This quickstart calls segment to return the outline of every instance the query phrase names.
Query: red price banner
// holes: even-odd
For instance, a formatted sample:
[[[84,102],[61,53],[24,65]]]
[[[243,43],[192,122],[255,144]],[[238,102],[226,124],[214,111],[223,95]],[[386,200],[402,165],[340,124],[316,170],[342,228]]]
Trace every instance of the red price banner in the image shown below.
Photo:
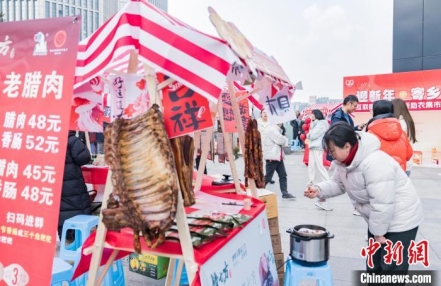
[[[4,274],[0,279],[0,285],[50,285],[53,259],[54,257],[64,165],[65,161],[76,58],[80,24],[71,17],[0,23],[0,191],[0,264]]]

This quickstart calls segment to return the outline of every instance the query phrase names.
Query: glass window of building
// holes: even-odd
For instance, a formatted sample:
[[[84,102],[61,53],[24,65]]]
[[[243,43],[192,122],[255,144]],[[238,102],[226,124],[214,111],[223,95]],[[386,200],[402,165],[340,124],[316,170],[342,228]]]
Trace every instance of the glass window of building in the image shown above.
[[[56,3],[52,3],[52,7],[51,12],[52,17],[56,17],[57,15],[57,10],[56,5],[57,5]]]
[[[88,13],[88,35],[92,34],[94,30],[93,27],[93,13],[94,12],[90,11]]]
[[[66,5],[64,7],[64,16],[69,16],[69,7],[70,6]]]
[[[85,37],[87,37],[88,33],[88,12],[87,10],[83,10],[83,22],[84,28],[83,30],[85,34]]]
[[[63,4],[59,4],[58,7],[58,17],[62,17],[63,15]]]
[[[94,9],[99,11],[99,0],[95,0],[95,5]]]
[[[95,19],[94,24],[95,22],[94,26],[94,30],[97,30],[99,27],[99,13],[95,12],[95,17],[94,21]]]
[[[50,3],[49,1],[45,1],[45,17],[48,18],[50,17]]]
[[[82,3],[82,7],[84,8],[88,8],[87,5],[87,0],[83,0]]]
[[[70,12],[72,16],[75,16],[76,15],[75,11],[75,7],[71,7],[70,11],[71,9],[71,12]]]
[[[83,10],[82,15],[82,35],[83,39],[87,37],[87,11],[85,10]]]

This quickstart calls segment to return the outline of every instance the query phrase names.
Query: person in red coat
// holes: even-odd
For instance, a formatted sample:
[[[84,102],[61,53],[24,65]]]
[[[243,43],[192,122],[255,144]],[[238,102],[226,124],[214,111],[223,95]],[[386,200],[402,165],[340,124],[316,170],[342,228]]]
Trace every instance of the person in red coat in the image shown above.
[[[380,141],[381,145],[380,149],[396,160],[404,171],[406,171],[406,162],[411,159],[413,155],[413,150],[408,139],[406,132],[402,130],[401,124],[398,119],[394,117],[393,103],[387,100],[378,100],[373,103],[373,118],[369,120],[366,129],[366,131],[377,136]]]

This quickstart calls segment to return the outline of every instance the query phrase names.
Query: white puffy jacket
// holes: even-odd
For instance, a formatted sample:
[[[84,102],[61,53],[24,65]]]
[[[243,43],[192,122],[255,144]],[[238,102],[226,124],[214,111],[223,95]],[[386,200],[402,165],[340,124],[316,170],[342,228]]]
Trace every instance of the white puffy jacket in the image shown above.
[[[324,135],[330,126],[326,120],[314,120],[312,124],[312,128],[311,129],[307,135],[307,137],[310,141],[309,144],[309,148],[313,150],[322,150],[323,152],[323,148],[322,143]]]
[[[282,155],[283,160],[285,156],[281,147],[288,146],[288,138],[281,134],[282,131],[281,128],[275,125],[270,125],[265,128],[264,134],[263,145],[263,160],[273,160],[280,161]]]
[[[331,165],[331,180],[317,184],[320,191],[319,197],[327,198],[337,196],[347,192],[354,205],[368,224],[369,231],[374,235],[384,235],[388,232],[403,232],[419,226],[423,219],[423,211],[421,202],[414,186],[401,167],[392,157],[380,150],[380,143],[376,136],[365,132],[357,132],[359,139],[358,149],[352,162],[348,167],[334,160]]]

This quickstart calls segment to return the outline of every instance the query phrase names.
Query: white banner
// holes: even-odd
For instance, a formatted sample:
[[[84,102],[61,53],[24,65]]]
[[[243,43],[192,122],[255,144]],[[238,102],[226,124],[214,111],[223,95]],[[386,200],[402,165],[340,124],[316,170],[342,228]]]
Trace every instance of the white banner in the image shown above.
[[[112,121],[118,118],[130,119],[146,112],[150,106],[150,101],[145,79],[143,75],[133,74],[123,74],[119,75],[109,75],[111,102],[111,112],[110,120]]]
[[[201,266],[200,275],[202,286],[227,286],[256,285],[265,285],[278,286],[279,284],[274,255],[272,248],[266,211],[264,211],[252,221],[239,233],[211,258],[206,263]]]
[[[269,95],[261,96],[260,101],[263,105],[268,117],[270,124],[275,124],[288,122],[296,118],[295,110],[295,106],[290,100],[290,98],[287,86],[283,86],[283,88],[277,91],[273,96]]]

